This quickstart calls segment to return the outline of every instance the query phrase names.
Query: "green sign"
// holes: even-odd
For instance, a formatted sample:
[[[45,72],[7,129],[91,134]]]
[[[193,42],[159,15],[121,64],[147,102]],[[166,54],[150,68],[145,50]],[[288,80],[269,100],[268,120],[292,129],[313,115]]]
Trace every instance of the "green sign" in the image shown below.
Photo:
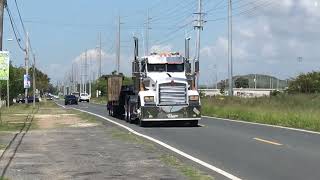
[[[0,80],[9,80],[9,52],[7,51],[0,51]]]

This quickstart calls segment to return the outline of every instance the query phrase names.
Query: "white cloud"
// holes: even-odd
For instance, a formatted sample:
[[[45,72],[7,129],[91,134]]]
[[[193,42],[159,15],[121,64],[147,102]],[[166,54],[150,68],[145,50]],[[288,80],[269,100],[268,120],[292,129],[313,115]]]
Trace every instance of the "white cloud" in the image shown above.
[[[285,78],[291,77],[303,71],[319,70],[320,51],[318,49],[318,29],[320,29],[320,7],[316,5],[320,0],[283,0],[281,1],[271,1],[275,4],[265,8],[261,8],[253,17],[249,15],[239,20],[234,22],[233,42],[234,74],[261,73],[271,74]],[[227,36],[219,36],[213,43],[202,48],[202,74],[206,74],[209,72],[206,67],[213,63],[218,63],[220,79],[227,77]],[[300,63],[296,60],[301,56],[304,60]],[[202,76],[202,82],[206,81],[207,76]]]
[[[85,74],[85,56],[87,56],[88,69],[88,73],[92,78],[96,78],[98,76],[99,68],[99,50],[95,49],[90,49],[85,52],[81,52],[73,61],[75,70],[78,75],[77,79],[80,80],[80,74]],[[102,50],[101,55],[101,68],[102,74],[109,74],[113,71],[117,69],[116,64],[116,55],[114,54],[110,54]],[[132,58],[129,56],[125,54],[121,54],[120,57],[120,72],[124,73],[125,74],[130,74]],[[69,69],[71,69],[71,65],[70,63]]]

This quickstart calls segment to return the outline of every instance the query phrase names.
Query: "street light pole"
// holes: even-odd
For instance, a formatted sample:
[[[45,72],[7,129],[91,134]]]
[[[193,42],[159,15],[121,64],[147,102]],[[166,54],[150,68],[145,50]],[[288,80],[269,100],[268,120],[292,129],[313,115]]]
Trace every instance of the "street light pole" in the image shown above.
[[[233,67],[232,50],[232,0],[228,0],[228,65],[229,83],[229,89],[228,94],[229,96],[233,96]]]

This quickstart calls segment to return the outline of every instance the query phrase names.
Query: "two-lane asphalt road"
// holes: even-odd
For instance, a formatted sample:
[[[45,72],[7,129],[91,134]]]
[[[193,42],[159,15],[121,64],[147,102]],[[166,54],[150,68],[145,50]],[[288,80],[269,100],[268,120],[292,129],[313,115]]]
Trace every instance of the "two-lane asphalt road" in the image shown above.
[[[170,127],[142,128],[136,125],[128,124],[123,121],[108,117],[105,106],[85,103],[81,103],[77,106],[71,106],[73,107],[107,117],[115,121],[130,127],[136,131],[155,138],[183,151],[242,179],[263,180],[291,180],[295,179],[299,180],[316,179],[320,179],[320,134],[316,134],[285,129],[244,123],[221,120],[210,118],[204,118],[200,123],[203,127]]]

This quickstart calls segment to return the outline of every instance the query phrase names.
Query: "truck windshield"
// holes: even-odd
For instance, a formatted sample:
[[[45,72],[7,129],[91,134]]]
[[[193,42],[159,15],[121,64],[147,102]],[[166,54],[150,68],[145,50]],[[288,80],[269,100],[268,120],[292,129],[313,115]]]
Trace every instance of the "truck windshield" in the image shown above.
[[[147,67],[149,72],[166,72],[166,64],[148,64],[148,66]]]
[[[149,72],[183,72],[184,70],[184,64],[148,64],[147,68]]]
[[[184,64],[167,64],[167,72],[183,72],[184,70]]]

